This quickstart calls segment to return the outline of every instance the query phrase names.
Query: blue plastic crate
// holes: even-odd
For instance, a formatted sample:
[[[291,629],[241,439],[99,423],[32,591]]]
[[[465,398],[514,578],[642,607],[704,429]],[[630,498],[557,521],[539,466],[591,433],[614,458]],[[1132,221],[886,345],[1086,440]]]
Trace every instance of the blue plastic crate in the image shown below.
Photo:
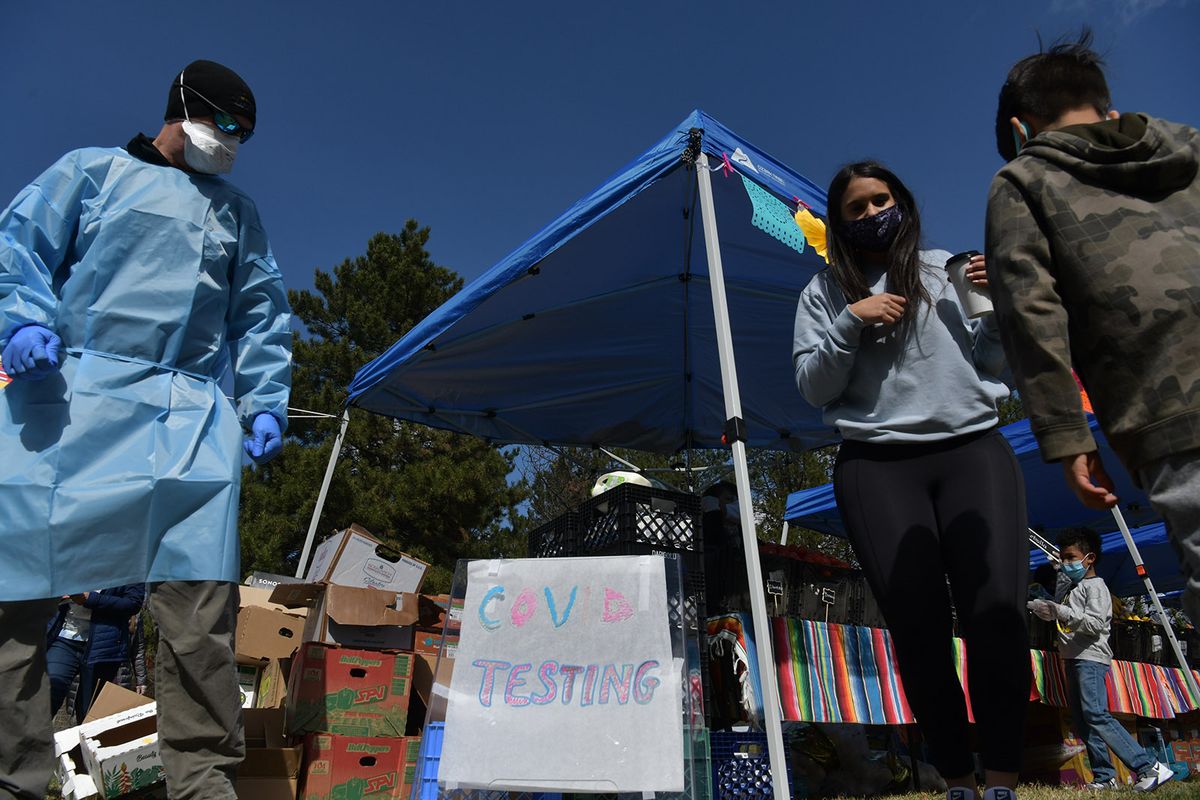
[[[444,735],[445,722],[427,723],[423,732],[422,745],[418,763],[416,784],[414,800],[439,800],[439,791],[437,778]],[[447,798],[460,798],[474,800],[562,800],[562,795],[558,793],[523,793],[500,791],[472,790],[457,790],[443,794]]]
[[[712,800],[770,800],[773,796],[773,783],[766,734],[761,732],[713,731],[710,735],[710,747],[712,770]],[[792,797],[797,798],[794,781],[789,773],[788,782]]]

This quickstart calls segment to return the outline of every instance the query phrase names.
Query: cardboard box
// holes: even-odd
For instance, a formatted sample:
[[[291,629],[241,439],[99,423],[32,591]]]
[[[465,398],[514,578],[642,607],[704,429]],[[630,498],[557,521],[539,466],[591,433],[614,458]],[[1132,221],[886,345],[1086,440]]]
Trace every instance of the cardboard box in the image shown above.
[[[99,796],[107,800],[162,783],[165,777],[158,747],[154,701],[106,682],[83,723],[79,728],[80,747],[89,775],[99,791]]]
[[[448,657],[453,658],[457,650],[459,635],[454,633],[445,638],[440,630],[433,631],[416,628],[414,636],[413,651],[419,653],[426,653],[436,656],[440,651],[444,637],[447,642],[447,647],[449,652]]]
[[[246,745],[245,759],[239,767],[235,787],[239,800],[292,800],[296,797],[303,754],[303,745],[287,747],[284,729],[284,713],[282,709],[251,709],[244,712]]]
[[[239,586],[239,610],[249,607],[256,607],[269,609],[289,614],[303,618],[307,615],[307,608],[288,608],[277,603],[270,602],[274,587],[270,588]]]
[[[407,800],[416,777],[416,764],[420,743],[419,737],[394,738],[347,737],[325,734],[310,734],[305,741],[305,774],[302,792],[303,800],[330,800],[334,798],[369,797],[373,800]]]
[[[254,571],[245,579],[244,586],[263,589],[269,592],[276,586],[282,583],[299,583],[304,581],[301,578],[258,571]]]
[[[403,741],[403,749],[402,754],[404,767],[402,773],[401,798],[408,798],[412,793],[412,789],[418,778],[418,767],[422,736],[406,736]]]
[[[259,680],[256,707],[263,709],[283,708],[286,700],[287,690],[286,682],[290,671],[291,658],[286,659],[272,659],[263,667]]]
[[[384,544],[360,526],[353,525],[348,529],[334,534],[319,545],[315,552],[305,580],[310,583],[323,582],[365,588],[373,588],[395,592],[418,592],[428,564]]]
[[[414,663],[412,653],[367,651],[307,642],[302,645],[293,662],[288,684],[287,725],[289,734],[296,736],[307,733],[332,733],[346,736],[401,737],[405,734]]]
[[[419,617],[417,624],[419,628],[434,629],[439,631],[443,629],[450,604],[450,594],[432,595],[420,594],[418,606]]]
[[[237,664],[237,673],[240,696],[240,704],[243,709],[255,708],[261,669],[257,666]]]
[[[301,642],[306,620],[298,616],[281,611],[257,606],[245,606],[238,611],[235,653],[238,663],[259,666],[270,659],[290,657]]]
[[[81,749],[80,726],[54,733],[55,755],[57,762],[55,770],[63,800],[92,800],[99,797],[99,791],[95,783],[87,772]]]
[[[411,650],[413,642],[413,625],[418,617],[416,595],[329,584],[295,584],[278,586],[272,594],[272,601],[288,607],[308,607],[310,611],[303,631],[302,640],[369,649]]]

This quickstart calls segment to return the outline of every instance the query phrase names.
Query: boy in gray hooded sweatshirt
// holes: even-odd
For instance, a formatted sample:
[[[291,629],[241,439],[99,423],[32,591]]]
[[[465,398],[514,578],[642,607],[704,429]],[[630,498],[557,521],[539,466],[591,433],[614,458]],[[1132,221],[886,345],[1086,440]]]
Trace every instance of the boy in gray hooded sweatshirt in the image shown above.
[[[1100,537],[1093,530],[1083,528],[1067,530],[1059,536],[1058,545],[1062,563],[1057,579],[1054,603],[1039,599],[1028,602],[1029,609],[1042,619],[1056,622],[1058,629],[1057,647],[1064,662],[1073,728],[1085,745],[1093,774],[1089,789],[1116,789],[1115,771],[1109,755],[1109,750],[1138,776],[1135,791],[1151,791],[1172,778],[1174,772],[1144,748],[1110,715],[1106,679],[1111,670],[1112,650],[1109,643],[1112,614],[1112,598],[1104,580],[1096,575],[1095,566],[1101,551]]]
[[[1085,387],[1105,435],[1128,471],[1145,491],[1180,549],[1187,586],[1184,602],[1191,619],[1200,624],[1200,178],[1200,131],[1140,114],[1113,112],[1100,58],[1090,49],[1090,34],[1086,30],[1078,42],[1058,45],[1015,64],[1001,90],[996,120],[996,147],[1008,163],[993,178],[987,210],[986,265],[1002,340],[1015,381],[1045,461],[1060,461],[1068,484],[1086,506],[1103,510],[1118,503],[1087,424],[1072,366]]]

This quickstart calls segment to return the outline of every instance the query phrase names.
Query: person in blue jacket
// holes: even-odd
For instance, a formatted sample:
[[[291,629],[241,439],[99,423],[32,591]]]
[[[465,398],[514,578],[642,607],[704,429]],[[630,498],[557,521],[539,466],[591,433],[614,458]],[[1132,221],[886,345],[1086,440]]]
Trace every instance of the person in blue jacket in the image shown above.
[[[47,635],[47,665],[51,688],[51,716],[57,714],[77,676],[80,680],[74,703],[74,714],[77,722],[82,722],[100,685],[105,682],[114,682],[121,665],[129,658],[130,638],[129,620],[141,610],[145,596],[144,584],[132,584],[109,589],[83,592],[64,598],[49,628]]]
[[[233,779],[245,751],[233,650],[239,564],[237,517],[243,449],[254,461],[265,462],[281,450],[290,387],[291,329],[286,292],[255,203],[222,177],[255,130],[257,104],[248,86],[234,71],[210,61],[196,61],[173,76],[162,128],[154,138],[139,134],[125,146],[70,151],[22,191],[0,215],[0,358],[12,381],[0,394],[0,685],[0,797],[41,797],[53,764],[44,632],[61,598],[103,586],[148,583],[148,604],[160,633],[156,670],[159,743],[171,798],[234,798]],[[218,382],[231,367],[233,404]]]

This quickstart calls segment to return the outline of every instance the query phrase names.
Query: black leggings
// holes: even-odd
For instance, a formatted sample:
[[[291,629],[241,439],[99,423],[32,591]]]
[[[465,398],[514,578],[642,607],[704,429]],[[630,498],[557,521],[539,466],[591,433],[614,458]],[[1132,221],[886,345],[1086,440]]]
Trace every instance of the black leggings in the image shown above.
[[[1028,546],[1024,484],[1017,462],[1006,440],[995,428],[985,432],[929,443],[878,444],[848,441],[842,444],[834,473],[836,499],[851,542],[890,628],[905,692],[927,742],[934,765],[948,778],[974,773],[965,701],[952,659],[951,593],[968,654],[968,683],[985,769],[1010,772],[1019,771],[1031,677],[1025,608],[1028,573]]]

